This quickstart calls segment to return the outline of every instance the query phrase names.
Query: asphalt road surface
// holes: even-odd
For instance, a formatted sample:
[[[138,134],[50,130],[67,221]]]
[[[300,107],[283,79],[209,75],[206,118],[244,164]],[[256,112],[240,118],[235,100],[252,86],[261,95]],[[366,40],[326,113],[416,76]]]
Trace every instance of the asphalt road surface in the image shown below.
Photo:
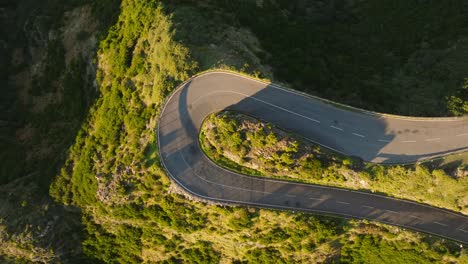
[[[412,202],[367,193],[307,184],[302,184],[243,175],[221,168],[208,159],[200,148],[198,138],[200,128],[205,117],[211,113],[227,109],[243,112],[297,133],[314,142],[344,154],[359,157],[366,161],[381,163],[407,163],[463,151],[468,149],[468,118],[416,119],[372,114],[346,110],[296,92],[230,73],[212,72],[195,77],[177,89],[168,100],[161,114],[158,129],[159,149],[163,164],[170,175],[179,185],[191,194],[210,200],[255,206],[315,212],[352,218],[362,218],[404,227],[448,238],[468,244],[468,217],[457,213]]]

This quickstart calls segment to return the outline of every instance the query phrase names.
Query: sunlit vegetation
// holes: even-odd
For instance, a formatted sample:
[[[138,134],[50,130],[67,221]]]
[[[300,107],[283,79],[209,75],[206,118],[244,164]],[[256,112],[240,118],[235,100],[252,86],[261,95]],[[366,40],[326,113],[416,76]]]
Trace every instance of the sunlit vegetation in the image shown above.
[[[341,259],[342,263],[420,263],[430,263],[433,256],[432,253],[424,254],[414,251],[412,247],[397,241],[386,240],[371,234],[360,234],[344,246],[341,252]],[[436,250],[440,253],[449,253],[457,248],[445,247],[443,244]],[[466,256],[461,258],[466,259]]]
[[[51,195],[63,203],[81,208],[87,237],[83,241],[83,252],[92,259],[108,262],[119,261],[128,263],[146,261],[215,263],[219,260],[269,262],[273,259],[287,263],[306,262],[339,258],[337,252],[355,232],[361,231],[361,225],[375,227],[377,237],[382,238],[395,232],[382,226],[332,218],[255,209],[227,208],[190,201],[180,195],[168,192],[170,184],[158,161],[154,131],[159,110],[165,97],[179,83],[186,79],[200,67],[194,58],[198,55],[196,45],[204,45],[194,40],[187,40],[187,45],[194,48],[194,54],[178,40],[183,39],[184,33],[174,34],[176,27],[173,23],[178,16],[178,9],[170,5],[166,7],[160,3],[133,0],[122,2],[122,10],[117,22],[100,46],[99,57],[100,70],[98,74],[101,87],[99,96],[69,155],[68,161],[54,182],[50,191]],[[236,134],[231,122],[222,128],[226,140],[229,133],[233,139],[226,147],[239,152],[245,151],[242,146],[243,138]],[[292,164],[292,154],[298,150],[299,144],[294,144],[284,149],[280,164]],[[404,232],[409,237],[401,237],[397,239],[407,246],[413,240],[423,244],[421,235]],[[262,141],[263,134],[248,135],[258,144],[275,144],[277,139],[270,136],[266,143]],[[191,7],[182,10],[184,15],[199,11]],[[443,255],[436,252],[432,260],[441,260]],[[166,14],[167,10],[174,10],[173,19]],[[427,244],[426,250],[433,253],[432,244]],[[450,255],[455,259],[460,250]]]
[[[367,258],[385,263],[389,254],[402,256],[394,259],[431,263],[461,263],[466,260],[466,251],[453,242],[380,224],[307,214],[209,204],[182,195],[166,175],[160,163],[155,132],[159,112],[165,99],[176,86],[197,72],[213,68],[227,68],[262,77],[272,77],[271,71],[277,72],[278,77],[295,85],[290,74],[281,74],[282,65],[272,60],[285,60],[267,45],[267,37],[245,23],[238,13],[227,8],[224,1],[182,1],[132,0],[72,1],[71,7],[55,0],[34,4],[44,6],[30,21],[25,30],[48,29],[30,43],[51,38],[43,51],[44,62],[34,76],[34,84],[25,92],[32,94],[25,108],[37,111],[18,114],[18,119],[29,121],[32,125],[20,133],[32,147],[14,142],[16,130],[8,131],[2,160],[0,182],[9,184],[1,186],[0,261],[6,262],[113,263],[178,263],[259,262],[272,263],[354,262]],[[294,156],[302,148],[299,139],[296,144],[289,144],[275,160],[275,169],[295,165]],[[247,135],[258,146],[273,146],[279,142],[278,137],[260,132]],[[260,13],[252,17],[264,17],[268,23],[273,19],[250,5],[262,2],[268,7],[269,1],[234,1],[242,12],[247,8]],[[326,170],[325,163],[312,162],[312,158],[302,167],[310,173],[310,178],[318,178],[317,169]],[[241,134],[236,134],[235,140],[228,147],[234,153],[248,150]],[[75,48],[85,46],[81,40],[96,44],[86,53],[78,53],[68,64],[66,59]],[[72,38],[77,44],[70,49],[60,37],[66,30],[77,29]],[[87,23],[68,24],[62,15],[71,10]],[[36,185],[38,179],[56,202],[52,202]],[[260,174],[264,172],[237,165],[239,170]],[[354,166],[354,160],[342,160],[344,168]],[[225,128],[225,133],[237,132],[229,123]],[[458,110],[463,103],[453,98],[453,106]],[[299,73],[298,84],[305,83],[302,79],[307,74]],[[33,104],[50,97],[55,99],[42,104]],[[292,50],[285,44],[284,51],[290,57]],[[228,158],[225,163],[238,164]],[[271,13],[276,15],[277,9],[272,7]],[[12,97],[4,95],[2,102]],[[284,33],[284,26],[276,27]],[[12,113],[20,107],[10,108]],[[29,132],[35,136],[28,140]],[[280,9],[284,1],[278,1]],[[298,45],[303,42],[292,39]],[[49,189],[50,177],[54,176]]]
[[[448,175],[442,168],[432,165],[385,166],[373,164],[365,164],[361,161],[334,153],[312,143],[297,135],[291,134],[276,127],[272,124],[262,122],[254,118],[233,112],[220,112],[209,116],[204,122],[200,136],[201,146],[208,156],[222,166],[246,174],[292,180],[311,183],[336,186],[375,192],[412,200],[467,213],[468,213],[468,201],[465,196],[468,191],[468,179],[463,173],[467,164],[460,161],[456,168],[449,168],[453,175]]]

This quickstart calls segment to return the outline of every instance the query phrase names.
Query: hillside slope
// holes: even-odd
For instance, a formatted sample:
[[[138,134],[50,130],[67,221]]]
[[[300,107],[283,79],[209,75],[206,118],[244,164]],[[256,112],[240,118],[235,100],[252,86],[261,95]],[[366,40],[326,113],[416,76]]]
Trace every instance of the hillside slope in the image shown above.
[[[196,263],[237,262],[319,262],[340,261],[346,263],[364,260],[385,260],[390,254],[396,262],[464,262],[468,255],[456,243],[375,223],[296,213],[208,204],[185,197],[169,180],[160,166],[155,132],[158,114],[166,96],[180,83],[196,72],[213,68],[228,68],[271,79],[279,66],[268,67],[266,59],[276,56],[263,44],[260,35],[240,24],[236,13],[210,1],[190,2],[128,0],[118,1],[76,1],[61,8],[60,2],[50,0],[46,5],[25,1],[8,3],[4,30],[22,32],[2,52],[9,62],[7,97],[2,97],[2,139],[0,231],[0,260],[4,262],[116,262],[129,263],[150,262],[192,262]]]

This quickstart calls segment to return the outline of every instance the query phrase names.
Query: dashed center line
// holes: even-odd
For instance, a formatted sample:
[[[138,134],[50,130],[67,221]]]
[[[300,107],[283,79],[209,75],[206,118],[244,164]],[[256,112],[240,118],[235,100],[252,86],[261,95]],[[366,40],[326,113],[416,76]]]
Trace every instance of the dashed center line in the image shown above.
[[[309,120],[313,122],[320,123],[321,123],[321,121],[298,113],[287,109],[269,102],[259,99],[254,96],[250,96],[246,94],[241,93],[232,91],[229,92],[234,93],[244,96],[245,96],[253,100],[255,100],[261,102],[265,104],[281,110],[292,114]],[[194,104],[194,102],[191,103]]]
[[[401,142],[405,143],[414,143],[417,141],[413,140],[408,140],[404,141]]]
[[[459,230],[465,233],[468,233],[468,231],[461,228],[460,228],[456,230]]]
[[[310,197],[309,199],[321,201],[325,200],[326,199],[320,198],[316,198]]]
[[[464,133],[456,135],[457,137],[460,136],[467,136],[468,134],[468,133]]]
[[[390,142],[390,140],[380,139],[377,140],[380,142]]]
[[[336,203],[344,204],[348,205],[351,203],[340,201],[336,201]]]
[[[340,131],[343,131],[343,129],[332,125],[330,127]]]
[[[362,207],[369,208],[370,209],[374,209],[374,207],[365,205],[362,205]]]
[[[354,135],[358,137],[365,138],[365,136],[357,133],[351,133]]]
[[[434,222],[434,223],[442,226],[446,226],[448,225],[435,221]]]
[[[421,218],[417,216],[411,215],[408,217],[414,218],[420,220],[421,220]]]
[[[433,138],[431,139],[427,139],[423,141],[433,141],[440,140],[440,138]]]
[[[398,213],[398,212],[390,210],[384,210],[391,213],[399,214]]]

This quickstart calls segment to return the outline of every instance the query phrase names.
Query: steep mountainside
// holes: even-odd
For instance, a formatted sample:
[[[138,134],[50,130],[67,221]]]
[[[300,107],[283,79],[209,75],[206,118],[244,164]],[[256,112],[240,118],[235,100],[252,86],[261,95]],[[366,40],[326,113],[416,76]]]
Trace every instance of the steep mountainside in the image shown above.
[[[328,5],[321,1],[309,1],[319,8],[314,11],[307,1],[223,1],[91,0],[57,1],[10,0],[0,4],[0,58],[2,95],[0,99],[0,262],[124,263],[161,262],[167,263],[268,262],[274,259],[277,263],[312,262],[384,262],[390,255],[393,261],[402,263],[467,262],[467,252],[453,242],[380,224],[307,214],[209,204],[183,195],[165,174],[160,164],[155,133],[158,115],[166,97],[176,86],[197,72],[214,68],[231,69],[255,76],[289,82],[295,87],[315,87],[308,91],[364,106],[375,99],[353,91],[365,82],[369,91],[390,79],[400,66],[419,61],[410,59],[418,49],[413,47],[395,57],[388,72],[379,68],[361,81],[345,82],[358,79],[353,61],[366,61],[372,55],[347,57],[336,52],[342,47],[328,48],[331,42],[347,46],[357,41],[334,37],[322,43],[309,38],[309,23],[315,23],[322,39],[339,25],[346,26],[350,21],[334,14],[333,9],[343,10],[342,4]],[[454,89],[443,89],[442,101],[423,107],[432,110],[442,104],[435,112],[385,109],[389,111],[420,114],[459,114],[466,99],[458,89],[462,73],[453,76]],[[453,29],[447,43],[433,46],[444,53],[460,41],[463,30]],[[339,3],[356,2],[351,10],[360,14],[373,6],[370,1],[335,1]],[[458,112],[448,111],[443,102],[449,94],[462,100],[455,105]],[[318,67],[326,60],[317,54],[331,54],[327,61],[335,61],[339,66]],[[463,69],[463,63],[448,56],[449,64]],[[358,99],[349,98],[343,87],[349,87]],[[428,11],[440,7],[433,1],[427,1]],[[384,34],[378,35],[370,50],[374,51]],[[461,25],[459,14],[451,25]],[[453,17],[451,8],[443,17]],[[453,56],[461,54],[455,46]],[[386,53],[401,46],[393,45]],[[367,30],[361,33],[367,41]],[[420,75],[416,83],[427,77]],[[315,44],[308,48],[304,42]],[[271,39],[276,35],[283,39]]]

